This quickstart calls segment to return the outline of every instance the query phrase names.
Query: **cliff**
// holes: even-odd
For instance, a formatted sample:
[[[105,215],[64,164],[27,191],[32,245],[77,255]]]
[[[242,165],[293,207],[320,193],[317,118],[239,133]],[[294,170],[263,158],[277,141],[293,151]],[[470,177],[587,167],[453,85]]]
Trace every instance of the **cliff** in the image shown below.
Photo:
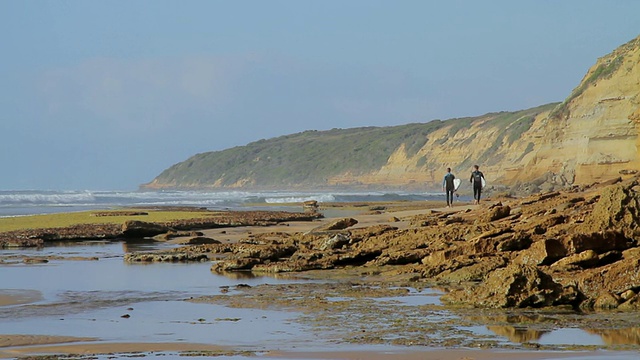
[[[564,102],[516,112],[501,112],[475,117],[380,128],[335,129],[328,131],[310,131],[256,142],[240,147],[196,155],[167,169],[142,188],[308,188],[344,186],[362,188],[437,188],[446,167],[451,167],[459,177],[466,178],[474,164],[480,165],[490,184],[515,187],[532,192],[603,180],[640,169],[638,124],[640,120],[640,36],[598,60]]]

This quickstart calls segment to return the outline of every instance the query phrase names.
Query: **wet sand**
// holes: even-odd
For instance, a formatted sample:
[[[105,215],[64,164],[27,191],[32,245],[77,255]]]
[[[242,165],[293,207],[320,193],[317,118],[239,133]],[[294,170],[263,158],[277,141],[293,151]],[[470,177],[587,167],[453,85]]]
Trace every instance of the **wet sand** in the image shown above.
[[[33,355],[74,354],[74,356],[89,356],[103,354],[127,354],[128,358],[139,354],[143,357],[150,356],[161,356],[168,359],[166,353],[175,353],[177,357],[190,356],[198,358],[218,358],[222,356],[229,356],[241,358],[289,359],[358,360],[423,360],[427,359],[440,360],[493,360],[523,359],[530,360],[559,359],[591,359],[595,360],[614,359],[635,359],[638,354],[631,352],[613,353],[601,351],[590,351],[586,352],[568,351],[559,352],[547,351],[515,351],[493,350],[458,349],[399,350],[373,351],[270,351],[266,353],[234,349],[224,346],[204,344],[176,343],[95,343],[90,339],[49,336],[12,336],[0,335],[0,358],[12,358]],[[88,343],[77,343],[84,340]],[[52,343],[56,345],[46,345]]]
[[[566,352],[534,351],[529,352],[521,351],[483,350],[465,349],[461,350],[455,349],[434,349],[422,351],[396,351],[375,352],[371,351],[301,352],[287,352],[268,355],[275,356],[281,359],[307,359],[311,360],[315,359],[332,360],[359,360],[363,359],[372,360],[461,360],[496,360],[519,359],[532,360],[555,359],[613,359],[612,354],[604,352],[574,352],[570,351]],[[629,355],[629,359],[633,359],[639,354],[628,353],[621,356]]]
[[[0,306],[5,306],[25,304],[32,303],[38,301],[42,299],[42,295],[39,291],[35,290],[22,290],[0,289]]]
[[[0,335],[0,358],[9,358],[34,354],[76,354],[89,355],[98,354],[131,353],[172,352],[205,352],[211,355],[221,355],[228,354],[232,355],[237,353],[227,347],[203,344],[175,343],[98,343],[90,342],[98,339],[50,336],[31,336],[9,335]],[[92,343],[77,343],[83,341]]]

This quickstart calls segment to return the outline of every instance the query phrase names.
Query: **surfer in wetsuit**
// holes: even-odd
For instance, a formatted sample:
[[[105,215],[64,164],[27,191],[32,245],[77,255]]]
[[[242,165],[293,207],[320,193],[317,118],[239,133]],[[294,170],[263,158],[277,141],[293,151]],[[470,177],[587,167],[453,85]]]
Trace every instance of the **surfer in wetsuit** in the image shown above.
[[[483,172],[479,171],[479,166],[477,165],[473,166],[474,170],[471,174],[470,181],[473,185],[474,199],[474,204],[479,204],[480,202],[482,187],[482,181],[484,178]]]
[[[447,205],[447,207],[451,207],[453,203],[453,195],[455,191],[455,187],[454,182],[455,176],[451,173],[451,169],[447,167],[447,172],[444,177],[443,182],[443,189],[446,193]]]

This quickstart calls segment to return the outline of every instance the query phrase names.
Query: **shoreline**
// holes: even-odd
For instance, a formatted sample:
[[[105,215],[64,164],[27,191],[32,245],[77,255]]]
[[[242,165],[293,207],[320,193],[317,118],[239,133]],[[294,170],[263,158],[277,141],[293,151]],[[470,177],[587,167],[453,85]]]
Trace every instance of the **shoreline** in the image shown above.
[[[353,218],[357,218],[358,223],[336,232],[318,232],[320,237],[341,232],[353,234],[366,233],[366,241],[374,241],[376,236],[370,229],[384,229],[383,233],[402,235],[415,232],[418,239],[428,239],[429,231],[461,231],[463,227],[476,226],[482,230],[471,239],[486,239],[501,238],[514,233],[502,230],[506,226],[516,226],[526,219],[534,224],[523,223],[533,229],[536,223],[545,221],[547,215],[557,220],[559,208],[573,210],[576,204],[586,203],[588,211],[593,212],[593,206],[602,195],[599,190],[595,193],[544,194],[534,198],[493,200],[488,199],[480,205],[461,204],[452,208],[438,207],[439,201],[428,204],[424,202],[410,205],[406,203],[380,210],[371,210],[377,206],[354,207],[345,211],[354,211]],[[510,358],[514,353],[519,358],[541,359],[574,357],[600,359],[609,351],[616,356],[635,354],[639,344],[626,347],[606,346],[596,346],[599,350],[589,350],[589,346],[576,346],[580,350],[542,347],[528,350],[525,342],[516,349],[499,345],[495,348],[485,349],[446,348],[430,347],[426,351],[410,346],[402,347],[396,352],[368,350],[379,346],[374,343],[357,343],[353,346],[360,346],[358,351],[301,351],[292,349],[281,351],[261,349],[261,356],[267,358],[272,357],[286,359],[319,359],[396,358],[401,359],[421,358],[427,354],[443,359],[469,359]],[[243,350],[222,348],[217,345],[178,343],[116,343],[106,342],[78,343],[72,339],[61,339],[57,342],[50,343],[51,336],[33,336],[33,344],[22,346],[18,339],[25,335],[0,335],[9,339],[8,345],[0,347],[0,357],[14,351],[23,354],[34,354],[39,352],[96,354],[107,349],[109,353],[141,352],[210,351],[239,356]],[[313,234],[313,230],[328,224],[341,217],[328,217],[307,221],[284,221],[266,225],[246,225],[202,230],[203,236],[218,240],[225,244],[233,244],[248,240],[257,244],[279,233],[284,238],[298,234]],[[354,267],[351,276],[359,272],[361,279],[367,273],[375,276],[377,282],[391,284],[400,278],[403,284],[410,284],[418,266],[410,263],[406,265],[380,265],[384,267]],[[479,220],[494,210],[508,205],[519,211],[486,223],[501,231],[492,230]],[[2,294],[0,298],[0,306],[11,306],[32,301],[33,297]],[[309,278],[332,276],[320,270],[314,274],[308,273]],[[446,245],[453,249],[457,246],[468,246],[469,240]],[[530,204],[536,207],[530,212],[537,215],[528,219],[526,207]],[[433,253],[424,252],[419,245],[419,254],[424,258],[433,257]],[[74,344],[62,344],[68,340]],[[187,246],[184,251],[195,248]],[[314,306],[312,302],[304,306]],[[301,277],[306,278],[303,271]],[[372,242],[372,246],[379,246]]]

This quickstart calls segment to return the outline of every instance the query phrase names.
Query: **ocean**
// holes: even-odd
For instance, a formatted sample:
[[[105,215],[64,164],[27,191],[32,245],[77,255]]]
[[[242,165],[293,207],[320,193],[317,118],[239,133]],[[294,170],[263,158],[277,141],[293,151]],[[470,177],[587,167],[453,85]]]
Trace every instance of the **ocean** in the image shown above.
[[[202,207],[214,210],[224,210],[253,209],[267,207],[271,209],[277,208],[277,204],[298,203],[309,200],[315,200],[319,202],[409,201],[440,200],[444,201],[444,193],[418,192],[381,192],[373,191],[351,192],[330,191],[314,192],[274,191],[259,192],[237,191],[101,191],[78,190],[70,191],[37,190],[21,190],[17,191],[0,191],[0,217],[27,215],[114,208],[134,206],[189,206]]]

